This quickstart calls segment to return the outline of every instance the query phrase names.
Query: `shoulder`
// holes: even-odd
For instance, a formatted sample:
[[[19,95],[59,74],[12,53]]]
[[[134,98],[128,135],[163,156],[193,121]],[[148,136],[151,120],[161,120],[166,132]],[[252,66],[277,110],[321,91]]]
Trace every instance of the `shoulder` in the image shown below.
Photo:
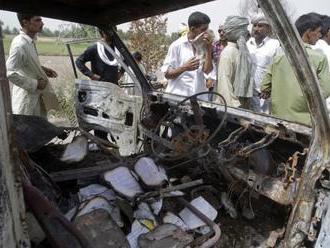
[[[182,46],[187,40],[186,36],[185,36],[178,38],[178,39],[171,43],[170,48],[178,48]]]
[[[23,35],[19,34],[20,35],[15,36],[12,41],[11,43],[11,47],[22,47],[28,45],[28,41],[25,39]]]
[[[221,54],[228,56],[233,55],[238,53],[238,49],[235,43],[228,43],[228,44],[224,49]]]
[[[279,48],[280,44],[279,40],[271,38],[270,37],[268,41],[267,41],[270,45],[277,46],[278,46]]]
[[[325,54],[321,51],[323,50],[316,49],[312,49],[312,48],[308,46],[307,48],[306,46],[306,50],[308,54],[313,60],[318,61],[322,61],[327,59]]]
[[[91,56],[95,54],[97,54],[97,45],[96,43],[91,45],[83,52],[83,54],[81,55]]]
[[[93,51],[97,51],[97,43],[95,43],[91,45],[85,50],[88,51],[86,50]]]
[[[276,54],[277,50],[280,46],[280,42],[276,39],[274,39],[270,38],[266,40],[265,47],[269,52],[274,53]]]
[[[237,57],[238,59],[238,54],[239,52],[237,48],[233,46],[226,46],[222,52],[221,51],[220,58],[220,63],[221,65],[229,63],[229,64],[236,63]]]

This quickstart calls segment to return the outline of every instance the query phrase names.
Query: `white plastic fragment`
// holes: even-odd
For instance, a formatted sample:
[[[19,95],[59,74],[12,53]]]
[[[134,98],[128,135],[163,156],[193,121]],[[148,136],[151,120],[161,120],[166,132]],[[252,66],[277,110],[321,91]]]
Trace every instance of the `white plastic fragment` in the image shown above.
[[[82,215],[86,213],[89,213],[97,209],[103,209],[107,211],[111,215],[112,219],[116,222],[118,226],[123,227],[124,224],[120,214],[120,209],[116,206],[111,204],[116,198],[115,193],[110,189],[102,185],[96,184],[92,184],[80,189],[78,194],[80,203],[81,202],[80,206],[74,208],[69,211],[65,214],[66,218],[71,221],[76,214],[77,216]]]
[[[99,151],[100,149],[96,143],[89,143],[88,146],[88,150],[91,151]]]
[[[152,159],[147,157],[143,157],[138,160],[134,167],[134,169],[136,173],[141,179],[144,183],[146,185],[152,187],[160,186],[165,182],[168,180],[165,170],[161,167],[157,166]]]
[[[128,168],[124,167],[119,167],[115,169],[110,171],[109,171],[104,174],[104,180],[110,184],[113,188],[116,191],[131,200],[133,200],[136,195],[139,194],[143,193],[143,191],[139,184]]]
[[[194,230],[196,231],[196,232],[201,234],[204,235],[210,232],[211,230],[212,229],[208,226],[202,226]]]
[[[163,218],[163,223],[166,223],[173,224],[179,227],[184,231],[190,230],[189,229],[189,227],[185,224],[181,218],[171,212],[167,212]]]
[[[185,194],[184,192],[176,190],[177,191],[173,191],[166,193],[162,194],[167,197],[173,197],[184,196]]]
[[[102,197],[96,197],[85,203],[82,203],[82,204],[78,213],[77,212],[77,216],[81,216],[82,215],[87,214],[97,209],[103,209],[107,211],[115,222],[116,222],[119,227],[123,227],[124,225],[123,221],[121,217],[119,208],[115,206],[110,204],[109,201]]]
[[[214,221],[217,216],[217,211],[202,197],[200,196],[191,201],[191,204],[210,219]],[[190,228],[188,229],[193,229],[206,225],[206,223],[205,223],[194,214],[187,208],[184,208],[179,214],[179,215],[187,226]]]
[[[114,191],[102,185],[98,184],[92,184],[80,189],[79,192],[79,198],[80,202],[91,199],[92,198],[96,196],[101,196],[105,198],[110,201],[114,201],[116,198]]]
[[[160,199],[156,201],[151,203],[150,206],[152,209],[154,214],[157,215],[159,214],[162,208],[163,204],[163,200],[161,197]]]
[[[78,136],[80,137],[75,138],[72,143],[68,144],[60,160],[69,163],[78,162],[82,160],[87,154],[87,147],[88,143],[87,138],[83,136]]]
[[[134,212],[134,218],[139,219],[137,220],[145,219],[152,220],[156,225],[156,220],[148,204],[144,202],[142,202],[138,205],[138,209]]]
[[[139,248],[138,243],[138,239],[141,234],[148,233],[149,231],[146,227],[141,224],[140,224],[138,220],[135,220],[132,225],[131,228],[131,232],[127,235],[127,239],[129,243],[131,248]]]

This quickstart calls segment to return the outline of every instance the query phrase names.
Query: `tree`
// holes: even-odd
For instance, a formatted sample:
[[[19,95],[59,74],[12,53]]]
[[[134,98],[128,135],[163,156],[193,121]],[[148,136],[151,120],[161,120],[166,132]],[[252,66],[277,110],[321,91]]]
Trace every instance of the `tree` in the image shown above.
[[[258,4],[257,0],[240,0],[239,7],[238,5],[239,13],[240,15],[248,18],[251,20],[255,14],[262,12],[258,5]],[[287,0],[280,0],[281,3],[286,11],[288,16],[291,18],[293,17],[295,12],[291,5],[290,6]]]
[[[12,33],[8,25],[4,27],[6,28],[3,29],[3,34],[9,35],[12,34]]]
[[[129,42],[128,46],[131,51],[139,51],[142,55],[144,64],[148,73],[155,72],[160,66],[167,52],[169,44],[169,40],[166,34],[167,28],[167,18],[164,18],[163,15],[159,15],[151,17],[131,22],[129,30],[127,34],[129,37]]]
[[[48,28],[44,27],[41,33],[42,36],[49,37],[54,37],[54,33]]]
[[[15,26],[12,30],[12,34],[16,34],[14,35],[19,34],[19,31]]]
[[[60,25],[59,29],[57,32],[59,38],[78,38],[76,39],[86,38],[91,39],[100,37],[97,29],[95,26],[93,26],[82,24],[62,24],[64,25]]]

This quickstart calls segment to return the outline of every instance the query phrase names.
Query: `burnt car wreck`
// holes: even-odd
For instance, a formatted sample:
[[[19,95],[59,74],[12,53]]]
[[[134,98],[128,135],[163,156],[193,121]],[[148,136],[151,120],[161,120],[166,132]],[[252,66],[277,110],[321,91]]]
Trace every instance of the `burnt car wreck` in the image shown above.
[[[57,127],[41,118],[32,116],[16,116],[11,114],[8,81],[5,77],[4,56],[1,56],[1,133],[3,140],[1,147],[1,237],[2,247],[158,247],[326,247],[330,246],[329,175],[329,151],[330,123],[315,75],[311,69],[295,29],[291,25],[279,1],[259,0],[259,4],[270,21],[291,63],[301,65],[294,68],[309,105],[313,128],[242,109],[227,107],[220,94],[214,93],[202,93],[185,98],[153,90],[111,25],[107,27],[112,31],[117,47],[125,61],[116,55],[110,47],[105,46],[129,73],[135,86],[129,93],[116,85],[86,80],[76,80],[76,105],[79,127]],[[93,19],[87,10],[89,1],[47,1],[38,8],[40,15],[96,25],[115,24],[127,21],[122,15],[113,16],[111,20],[100,17]],[[207,1],[186,1],[186,5],[175,5],[161,1],[138,1],[147,7],[145,12],[135,11],[130,19],[139,18]],[[0,1],[5,10],[31,10],[31,6],[19,1]],[[104,141],[87,132],[94,129],[110,132],[113,142]],[[112,7],[117,10],[120,4],[114,1],[96,1],[99,8]],[[210,94],[220,99],[221,104],[205,101],[201,97]],[[50,11],[47,4],[63,4],[61,11]],[[79,15],[73,16],[70,11],[79,4],[82,9]]]

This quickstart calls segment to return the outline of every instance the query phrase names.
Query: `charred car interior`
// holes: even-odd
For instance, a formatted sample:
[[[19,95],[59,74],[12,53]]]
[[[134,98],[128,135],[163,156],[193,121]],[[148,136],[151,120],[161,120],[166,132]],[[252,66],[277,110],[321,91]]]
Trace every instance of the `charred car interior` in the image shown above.
[[[10,228],[1,223],[2,235],[9,237],[0,241],[3,247],[232,247],[330,247],[329,175],[329,147],[330,127],[324,103],[321,99],[318,85],[296,32],[290,23],[279,1],[263,0],[258,1],[281,41],[282,46],[291,62],[300,61],[300,66],[294,69],[308,100],[313,123],[311,127],[242,109],[229,107],[219,93],[200,93],[186,98],[154,90],[141,72],[128,50],[112,26],[123,22],[170,11],[207,1],[186,1],[174,4],[166,1],[134,1],[135,7],[116,1],[93,1],[93,7],[100,15],[91,14],[91,1],[50,0],[40,3],[36,1],[0,1],[2,9],[37,13],[44,16],[100,26],[108,25],[122,57],[118,57],[112,48],[105,44],[106,49],[122,64],[134,83],[133,91],[107,83],[76,79],[76,113],[80,127],[58,127],[39,117],[11,115],[8,95],[8,81],[2,71],[1,133],[4,138],[1,150],[1,175],[4,185],[2,201],[8,203],[2,212],[3,219],[8,221]],[[105,141],[88,132],[96,129],[108,132],[112,142]],[[219,104],[203,100],[209,94],[218,99]],[[5,70],[4,58],[1,58],[1,71]],[[63,7],[49,8],[54,5]]]

